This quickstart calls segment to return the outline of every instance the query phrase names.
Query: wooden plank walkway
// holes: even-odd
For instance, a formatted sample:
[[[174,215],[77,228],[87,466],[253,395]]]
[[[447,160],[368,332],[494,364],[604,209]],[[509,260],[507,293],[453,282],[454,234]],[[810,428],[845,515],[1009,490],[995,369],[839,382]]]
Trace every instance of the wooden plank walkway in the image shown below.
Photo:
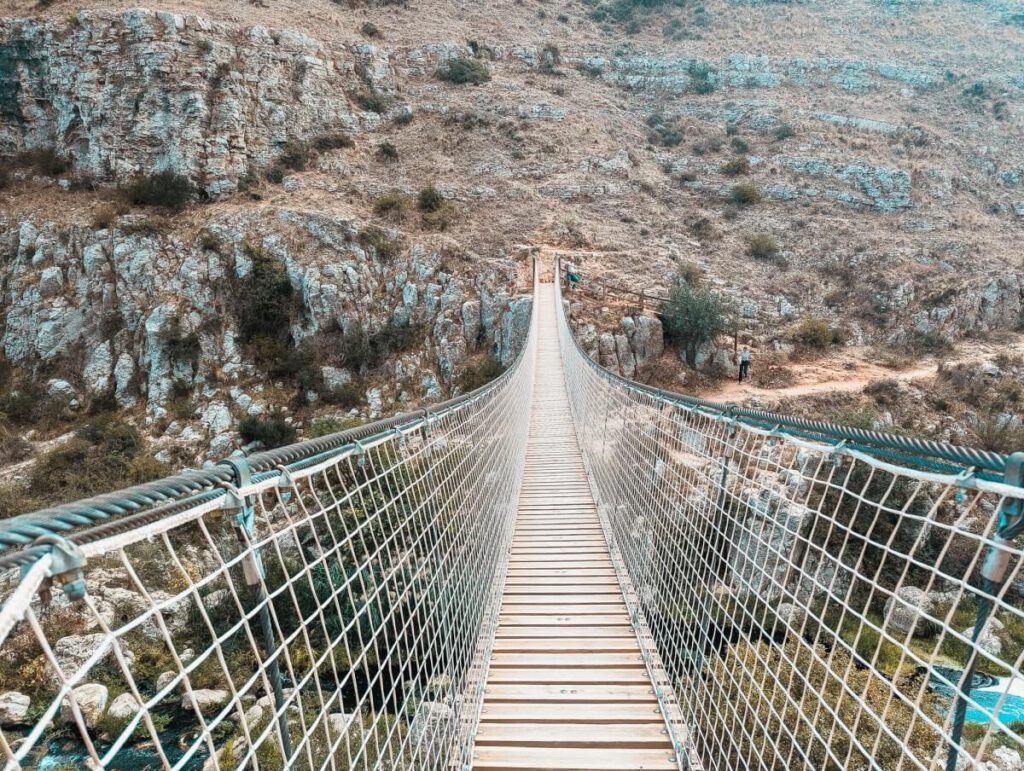
[[[677,769],[673,748],[630,622],[586,477],[569,408],[558,345],[553,284],[541,284],[538,299],[538,355],[526,468],[503,600],[474,749],[474,770],[599,770]]]

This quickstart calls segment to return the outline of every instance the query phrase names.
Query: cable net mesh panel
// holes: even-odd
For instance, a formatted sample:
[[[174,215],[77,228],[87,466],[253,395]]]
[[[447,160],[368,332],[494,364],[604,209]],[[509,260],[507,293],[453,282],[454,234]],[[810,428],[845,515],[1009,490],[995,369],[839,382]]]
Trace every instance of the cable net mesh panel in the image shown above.
[[[395,769],[462,767],[466,740],[477,718],[525,456],[535,332],[524,354],[502,382],[467,403],[321,459],[292,467],[181,515],[86,545],[85,600],[70,602],[56,583],[51,592],[37,592],[52,559],[4,578],[5,611],[0,629],[0,750],[8,768]]]
[[[639,635],[646,654],[657,657],[664,672],[664,695],[685,726],[691,766],[709,769],[928,769],[941,768],[1018,769],[1024,750],[1024,620],[1020,547],[998,535],[1001,511],[1013,511],[1022,490],[1001,484],[973,481],[889,465],[867,455],[760,430],[651,395],[603,372],[575,346],[564,312],[560,314],[560,334],[570,400],[582,449],[614,555],[628,576],[627,603],[649,633]],[[995,584],[982,578],[982,565],[992,553],[1006,561],[1005,581]],[[963,688],[964,729],[953,733],[954,700]],[[969,684],[964,673],[971,658],[975,672]]]

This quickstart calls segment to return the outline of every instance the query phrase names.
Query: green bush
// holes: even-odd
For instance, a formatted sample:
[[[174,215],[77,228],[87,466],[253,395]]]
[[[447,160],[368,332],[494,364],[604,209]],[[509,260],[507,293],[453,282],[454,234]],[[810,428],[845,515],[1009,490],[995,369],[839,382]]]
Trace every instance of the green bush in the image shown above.
[[[364,392],[359,382],[353,380],[342,385],[326,391],[323,394],[323,401],[328,404],[340,407],[349,410],[360,406],[364,400]]]
[[[290,337],[290,321],[293,298],[293,289],[283,262],[262,248],[246,243],[243,247],[244,254],[251,260],[251,268],[248,274],[238,282],[236,297],[236,312],[241,342],[251,343],[260,337],[282,342]]]
[[[362,110],[381,114],[387,111],[388,107],[388,99],[382,95],[372,91],[358,92],[354,98],[357,104]]]
[[[832,422],[851,427],[866,430],[874,430],[877,424],[879,417],[877,412],[873,409],[868,407],[859,409],[843,410],[834,413],[831,417]]]
[[[365,424],[365,422],[362,418],[354,417],[328,417],[320,418],[314,421],[306,432],[309,438],[316,438],[349,430]]]
[[[113,491],[167,474],[170,469],[143,454],[143,440],[134,427],[111,416],[103,416],[81,427],[72,440],[41,457],[34,468],[28,486],[28,493],[44,505]]]
[[[14,424],[23,426],[34,424],[41,419],[47,399],[44,390],[34,380],[28,380],[15,387],[0,394],[0,412]]]
[[[750,171],[750,162],[744,157],[731,159],[722,165],[720,171],[727,176],[739,176],[748,174]]]
[[[58,176],[65,173],[71,169],[72,165],[69,159],[52,147],[41,147],[26,151],[17,156],[16,161],[17,165],[31,167],[35,169],[37,173],[47,176]]]
[[[670,118],[661,113],[652,113],[647,120],[647,124],[651,131],[648,137],[650,143],[667,147],[678,146],[682,141],[684,136],[675,119]]]
[[[692,367],[696,366],[697,352],[701,346],[715,339],[727,326],[727,314],[720,296],[709,290],[691,286],[686,283],[681,283],[673,289],[667,301],[660,306],[659,313],[668,342],[674,345],[685,357],[686,362]]]
[[[324,152],[337,149],[349,148],[353,146],[354,142],[347,134],[339,132],[321,135],[313,139],[312,144],[315,149],[320,152]]]
[[[292,139],[287,142],[282,149],[278,162],[285,169],[297,171],[301,171],[305,170],[311,157],[311,151],[308,144],[298,139]]]
[[[749,152],[749,144],[744,140],[738,137],[733,136],[730,143],[734,151],[741,154],[745,154]]]
[[[774,138],[778,141],[783,141],[794,136],[796,132],[792,126],[784,123],[776,128],[773,133]]]
[[[418,195],[418,207],[421,212],[438,212],[444,205],[444,196],[432,185],[425,188],[421,189]]]
[[[391,238],[387,232],[379,227],[371,225],[362,229],[357,238],[360,245],[365,249],[372,249],[380,261],[386,263],[391,262],[401,254],[401,242]]]
[[[972,420],[969,427],[973,438],[973,444],[982,449],[1009,455],[1017,452],[1024,451],[1024,427],[1017,416],[987,414],[989,415],[979,415]]]
[[[383,36],[379,28],[371,22],[367,21],[360,28],[363,35],[370,38],[382,38]]]
[[[691,62],[688,68],[688,73],[691,79],[690,86],[690,90],[695,93],[703,95],[712,93],[715,89],[715,85],[712,79],[712,70],[706,65],[696,62]]]
[[[762,198],[760,191],[756,184],[748,182],[746,183],[740,183],[732,187],[730,194],[730,199],[735,203],[742,205],[752,205],[760,202]]]
[[[462,392],[470,392],[485,385],[502,374],[504,370],[499,360],[492,354],[477,362],[466,365],[457,380],[458,385]]]
[[[347,336],[343,341],[343,356],[345,364],[356,370],[363,371],[375,369],[382,365],[390,356],[416,348],[422,344],[426,334],[425,327],[415,324],[398,324],[393,321],[380,328],[369,332],[361,331]]]
[[[832,342],[832,332],[827,322],[820,319],[806,318],[801,321],[792,332],[792,340],[803,348],[821,351],[829,350]]]
[[[394,191],[381,195],[374,200],[372,206],[373,212],[378,216],[396,216],[402,214],[405,210],[408,204],[408,200],[405,195],[397,191]]]
[[[264,449],[270,449],[294,443],[296,438],[296,429],[288,423],[283,415],[279,413],[272,413],[265,418],[248,417],[241,421],[238,430],[240,437],[245,444],[260,443]]]
[[[779,257],[779,247],[777,242],[770,234],[764,233],[755,233],[746,237],[746,254],[751,257],[761,260],[771,262],[775,262]]]
[[[160,339],[172,362],[185,362],[195,365],[198,360],[201,350],[199,338],[196,332],[185,332],[180,317],[175,316],[161,333]]]
[[[988,91],[986,84],[980,81],[977,81],[963,91],[963,95],[969,97],[979,99],[983,99],[987,97]]]
[[[389,162],[397,160],[399,157],[399,152],[396,146],[392,143],[388,141],[384,141],[377,147],[377,155],[382,161]]]
[[[182,210],[196,194],[196,189],[188,178],[169,170],[150,175],[140,175],[133,178],[122,191],[130,204],[138,206],[151,206],[162,207],[174,210]]]
[[[455,84],[471,84],[478,85],[491,81],[491,75],[487,66],[484,62],[476,59],[458,58],[449,61],[437,71],[437,77],[441,80]]]

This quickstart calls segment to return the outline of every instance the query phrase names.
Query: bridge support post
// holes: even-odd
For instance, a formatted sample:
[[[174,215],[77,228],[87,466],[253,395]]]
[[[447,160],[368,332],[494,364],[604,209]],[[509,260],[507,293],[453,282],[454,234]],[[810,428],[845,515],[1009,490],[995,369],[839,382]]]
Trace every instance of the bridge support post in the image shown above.
[[[979,638],[983,632],[1006,580],[1014,538],[1024,532],[1024,498],[1006,498],[1001,506],[996,533],[981,571],[982,579],[976,620],[972,636],[971,645],[960,681],[952,712],[952,727],[947,757],[946,771],[956,771],[971,686],[977,665]],[[1008,458],[1004,479],[1005,483],[1020,488],[1024,488],[1024,452],[1018,452]]]
[[[238,491],[251,483],[251,468],[246,458],[230,458],[220,462],[234,471],[236,502],[235,528],[243,558],[242,567],[246,584],[251,587],[255,606],[259,608],[257,617],[265,655],[267,676],[273,691],[279,736],[286,770],[291,767],[292,749],[284,698],[280,667],[275,651],[275,639],[269,611],[269,601],[265,586],[265,571],[260,554],[251,544],[255,526],[255,511],[252,496],[242,496]]]

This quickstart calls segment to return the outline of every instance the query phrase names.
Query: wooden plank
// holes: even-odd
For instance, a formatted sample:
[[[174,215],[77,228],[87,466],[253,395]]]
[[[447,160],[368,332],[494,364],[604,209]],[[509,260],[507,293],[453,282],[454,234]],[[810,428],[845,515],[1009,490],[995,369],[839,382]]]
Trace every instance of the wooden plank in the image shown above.
[[[495,668],[489,673],[488,684],[540,684],[544,685],[591,684],[607,686],[624,685],[649,685],[650,681],[646,670],[642,665],[629,668],[564,668],[556,667],[542,668],[538,667],[528,668]]]
[[[629,639],[634,637],[633,629],[626,623],[616,626],[594,626],[578,625],[561,627],[552,625],[522,626],[499,626],[496,633],[497,639],[508,638],[522,638],[545,637],[549,638],[562,637],[623,637]]]
[[[618,591],[614,592],[587,594],[559,593],[555,592],[531,594],[505,594],[503,607],[522,606],[566,605],[580,607],[591,605],[617,604],[623,604],[621,595]]]
[[[478,746],[561,747],[653,748],[671,751],[672,747],[666,727],[660,722],[631,725],[610,725],[598,723],[528,723],[514,724],[503,722],[485,722],[480,725],[476,739]]]
[[[574,704],[572,709],[567,709],[565,705],[542,702],[527,703],[515,702],[492,702],[484,705],[481,718],[481,726],[485,723],[508,722],[516,723],[535,722],[602,724],[642,724],[657,721],[661,724],[661,713],[656,704],[640,703],[586,703]]]
[[[585,656],[572,653],[542,652],[538,653],[514,653],[494,652],[491,658],[492,669],[537,667],[546,668],[554,667],[571,668],[625,668],[643,666],[643,657],[638,653],[625,653],[621,652],[603,653],[592,652]]]
[[[652,749],[628,749],[612,750],[605,748],[481,747],[474,752],[473,768],[488,771],[655,771],[678,769],[671,752]]]
[[[604,615],[617,613],[621,615],[626,612],[625,604],[617,603],[573,604],[569,603],[561,604],[519,604],[505,603],[502,607],[502,614],[515,615],[550,615],[555,616],[570,615],[577,616]]]
[[[636,702],[657,704],[650,683],[632,685],[572,684],[496,684],[488,683],[485,690],[485,699],[489,701],[504,702],[522,701],[526,702],[603,703]]]
[[[575,637],[571,636],[557,637],[522,637],[518,636],[496,637],[494,644],[494,652],[569,652],[586,654],[594,652],[640,652],[635,636],[626,635],[617,637]]]

